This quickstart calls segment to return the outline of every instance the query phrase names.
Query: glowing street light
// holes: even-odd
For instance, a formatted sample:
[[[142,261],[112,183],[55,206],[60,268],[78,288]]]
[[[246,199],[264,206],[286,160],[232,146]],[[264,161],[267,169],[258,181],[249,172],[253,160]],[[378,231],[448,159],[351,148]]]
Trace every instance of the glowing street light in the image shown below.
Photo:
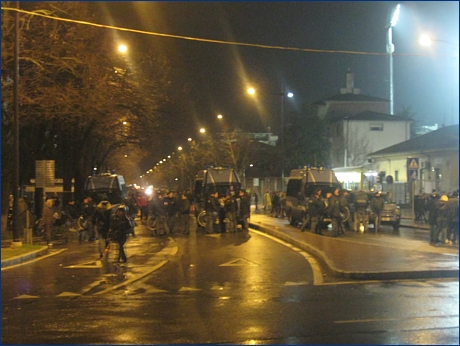
[[[398,20],[400,11],[400,4],[397,4],[392,10],[390,16],[390,22],[386,25],[387,33],[387,43],[386,50],[389,55],[390,75],[390,114],[393,115],[394,113],[394,99],[393,70],[393,61],[394,45],[392,42],[392,27],[395,26]]]
[[[218,114],[217,117],[217,119],[221,120],[222,118],[223,120],[223,115],[222,114]]]
[[[272,94],[270,95],[280,96],[281,98],[281,129],[280,133],[281,145],[282,163],[281,180],[282,191],[284,191],[284,187],[285,183],[284,179],[285,175],[285,161],[284,138],[284,101],[285,97],[291,98],[295,95],[291,92],[286,92],[283,84],[282,83],[281,88],[281,92],[279,93]],[[246,92],[252,96],[255,95],[256,91],[253,87],[248,87]]]
[[[123,44],[120,44],[118,47],[118,51],[121,53],[126,53],[127,51],[127,46]]]
[[[203,134],[206,132],[205,128],[200,128],[199,132]]]

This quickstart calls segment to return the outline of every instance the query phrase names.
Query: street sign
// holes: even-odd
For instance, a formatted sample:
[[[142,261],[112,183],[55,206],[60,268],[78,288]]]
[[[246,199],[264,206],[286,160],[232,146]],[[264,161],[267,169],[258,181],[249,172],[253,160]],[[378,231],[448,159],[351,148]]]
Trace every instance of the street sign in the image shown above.
[[[419,158],[408,158],[407,161],[407,169],[411,170],[415,169],[419,169]]]
[[[408,172],[408,179],[409,181],[418,180],[418,169],[409,169]]]

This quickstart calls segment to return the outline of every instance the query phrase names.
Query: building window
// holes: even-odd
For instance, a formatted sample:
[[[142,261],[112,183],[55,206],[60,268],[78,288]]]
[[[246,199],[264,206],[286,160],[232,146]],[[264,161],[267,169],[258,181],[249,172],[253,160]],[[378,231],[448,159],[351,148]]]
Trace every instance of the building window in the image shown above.
[[[372,131],[383,131],[384,127],[383,128],[383,123],[371,123],[369,126],[369,130]]]
[[[399,171],[395,170],[394,175],[395,175],[394,178],[395,181],[399,181]]]
[[[340,126],[340,125],[338,122],[336,125],[336,137],[341,137]]]

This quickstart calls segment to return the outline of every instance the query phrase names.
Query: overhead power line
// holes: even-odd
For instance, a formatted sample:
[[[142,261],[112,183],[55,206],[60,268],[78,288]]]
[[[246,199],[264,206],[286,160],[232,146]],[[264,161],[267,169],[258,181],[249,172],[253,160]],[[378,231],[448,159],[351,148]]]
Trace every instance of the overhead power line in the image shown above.
[[[220,40],[201,38],[186,36],[153,32],[114,26],[78,20],[52,16],[37,12],[33,12],[19,9],[1,6],[1,10],[14,11],[21,13],[45,18],[60,21],[71,23],[86,25],[107,29],[122,31],[147,35],[171,38],[194,41],[230,45],[270,49],[294,51],[316,53],[345,54],[383,56],[388,56],[388,53],[378,52],[349,51],[345,50],[329,50],[292,47],[276,46],[260,44]],[[393,53],[393,56],[432,56],[434,55],[422,54],[401,54]],[[445,55],[436,55],[439,56],[447,56]]]

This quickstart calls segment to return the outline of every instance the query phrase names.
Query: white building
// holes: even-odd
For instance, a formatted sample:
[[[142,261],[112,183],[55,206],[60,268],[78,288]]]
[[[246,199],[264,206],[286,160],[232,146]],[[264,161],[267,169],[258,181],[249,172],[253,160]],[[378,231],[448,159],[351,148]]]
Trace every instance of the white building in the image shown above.
[[[367,188],[364,173],[368,172],[368,154],[410,139],[410,125],[413,119],[388,114],[389,100],[379,98],[361,94],[360,89],[354,88],[353,72],[348,71],[346,75],[346,87],[340,89],[340,93],[334,96],[315,103],[318,116],[330,120],[329,137],[331,144],[330,160],[331,166],[338,175],[339,180],[343,183],[345,188],[363,188]]]
[[[395,183],[405,183],[413,181],[415,194],[426,193],[431,193],[433,189],[439,192],[444,192],[449,193],[459,188],[459,125],[452,125],[428,133],[378,151],[373,152],[368,155],[372,162],[372,169],[378,172],[385,172],[386,177],[391,175]]]

